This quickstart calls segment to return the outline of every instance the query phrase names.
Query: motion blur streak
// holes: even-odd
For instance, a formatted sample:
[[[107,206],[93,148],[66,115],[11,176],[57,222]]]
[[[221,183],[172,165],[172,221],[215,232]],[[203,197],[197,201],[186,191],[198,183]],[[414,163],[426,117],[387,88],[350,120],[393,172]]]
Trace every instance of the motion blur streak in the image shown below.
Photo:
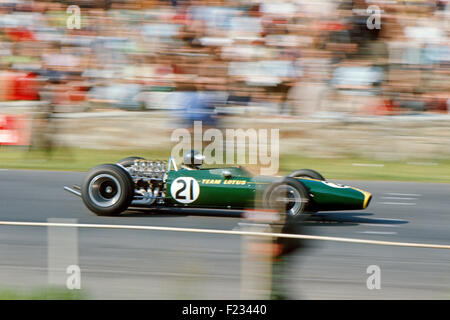
[[[235,299],[244,295],[242,275],[256,273],[242,266],[242,261],[259,255],[248,251],[247,239],[269,243],[273,235],[281,235],[285,240],[301,238],[306,247],[289,257],[289,268],[273,262],[272,273],[287,279],[291,298],[316,299],[450,299],[450,251],[427,249],[431,246],[447,249],[450,243],[450,0],[170,0],[0,0],[0,222],[0,300],[3,289],[28,290],[47,286],[47,218],[77,219],[80,280],[90,299]],[[214,210],[129,210],[116,217],[94,216],[77,197],[62,190],[62,186],[82,183],[87,170],[102,163],[113,163],[130,156],[165,160],[172,150],[171,134],[178,128],[192,133],[195,121],[225,137],[226,129],[260,132],[279,129],[279,159],[266,158],[279,166],[279,175],[306,168],[317,170],[329,181],[358,186],[374,195],[366,211],[319,212],[309,215],[297,236],[275,231],[253,237],[239,223],[250,223],[238,212]],[[381,290],[367,290],[367,266],[378,265],[382,275]],[[227,140],[214,151],[226,157]],[[276,250],[264,248],[265,264]],[[259,170],[263,162],[250,167],[244,158],[246,170]],[[207,155],[204,141],[199,142],[197,151]],[[245,144],[246,151],[257,150],[251,142]],[[23,227],[28,222],[40,227]]]
[[[184,228],[147,226],[125,225],[84,224],[58,223],[21,222],[7,221],[0,221],[0,225],[20,226],[59,227],[66,227],[113,229],[126,229],[143,230],[164,231],[183,232],[204,233],[215,234],[236,235],[265,237],[272,238],[276,237],[281,238],[286,238],[312,240],[320,240],[355,243],[392,246],[441,249],[450,249],[450,245],[432,244],[410,243],[399,242],[379,241],[359,239],[334,237],[329,237],[305,235],[278,233],[262,232],[240,231],[206,229]]]

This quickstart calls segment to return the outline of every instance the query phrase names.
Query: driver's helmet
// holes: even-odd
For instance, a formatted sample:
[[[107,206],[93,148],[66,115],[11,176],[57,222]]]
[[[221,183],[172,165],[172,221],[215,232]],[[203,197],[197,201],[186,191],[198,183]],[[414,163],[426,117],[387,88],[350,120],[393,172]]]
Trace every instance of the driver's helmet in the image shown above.
[[[184,165],[189,168],[195,169],[199,169],[202,165],[205,158],[200,152],[193,150],[191,150],[185,154],[183,160]]]

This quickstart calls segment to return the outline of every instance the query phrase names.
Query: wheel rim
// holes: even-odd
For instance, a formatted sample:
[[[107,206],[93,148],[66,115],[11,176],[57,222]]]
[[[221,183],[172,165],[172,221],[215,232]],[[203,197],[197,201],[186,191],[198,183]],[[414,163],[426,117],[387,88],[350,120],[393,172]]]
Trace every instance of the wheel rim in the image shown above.
[[[300,208],[301,209],[303,201],[301,196],[298,190],[292,186],[286,185],[281,185],[276,187],[275,187],[270,196],[270,203],[271,207],[278,208],[285,208],[285,212],[293,216],[299,213]]]
[[[100,174],[92,179],[89,184],[88,190],[91,201],[98,206],[103,208],[110,207],[117,203],[120,197],[121,193],[121,188],[119,183],[116,178],[109,174]]]

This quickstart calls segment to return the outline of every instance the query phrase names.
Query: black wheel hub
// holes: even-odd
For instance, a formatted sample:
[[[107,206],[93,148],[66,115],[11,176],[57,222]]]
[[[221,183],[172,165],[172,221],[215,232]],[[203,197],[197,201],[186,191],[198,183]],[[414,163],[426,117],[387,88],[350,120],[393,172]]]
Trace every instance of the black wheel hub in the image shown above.
[[[108,180],[101,183],[101,185],[99,187],[99,192],[102,197],[106,199],[110,199],[114,197],[117,193],[117,187],[115,183],[112,181]]]

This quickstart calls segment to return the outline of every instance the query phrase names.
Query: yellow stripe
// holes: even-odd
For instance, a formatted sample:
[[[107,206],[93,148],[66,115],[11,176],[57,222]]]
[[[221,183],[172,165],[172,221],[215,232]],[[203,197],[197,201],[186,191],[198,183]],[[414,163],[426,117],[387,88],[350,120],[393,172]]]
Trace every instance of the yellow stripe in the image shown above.
[[[372,195],[371,193],[357,188],[351,187],[354,189],[362,193],[364,196],[363,209],[365,209],[367,207],[369,200]]]

